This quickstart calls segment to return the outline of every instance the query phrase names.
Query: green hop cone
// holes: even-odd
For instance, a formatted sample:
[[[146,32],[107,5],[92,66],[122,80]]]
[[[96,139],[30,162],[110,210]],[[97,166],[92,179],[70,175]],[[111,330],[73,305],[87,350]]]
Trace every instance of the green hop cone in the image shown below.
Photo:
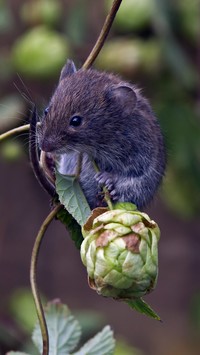
[[[98,294],[104,296],[126,301],[136,300],[153,290],[156,284],[158,272],[158,241],[160,236],[160,232],[157,224],[150,219],[148,215],[137,210],[135,206],[129,203],[123,203],[117,205],[114,210],[99,209],[95,209],[82,229],[84,240],[81,246],[81,258],[83,263],[87,269],[90,287],[96,290]]]

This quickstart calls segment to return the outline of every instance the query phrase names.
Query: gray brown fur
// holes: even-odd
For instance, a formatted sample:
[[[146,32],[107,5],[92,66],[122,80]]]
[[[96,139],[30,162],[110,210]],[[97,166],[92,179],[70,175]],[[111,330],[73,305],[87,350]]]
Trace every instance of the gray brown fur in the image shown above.
[[[125,201],[134,203],[140,208],[146,206],[154,196],[164,174],[165,166],[165,152],[162,134],[158,123],[147,100],[136,87],[111,74],[90,69],[86,70],[81,69],[76,72],[72,62],[68,61],[61,74],[60,81],[51,99],[48,112],[43,119],[39,135],[40,148],[47,152],[61,154],[61,172],[66,173],[74,172],[77,161],[78,152],[83,153],[83,162],[80,182],[90,205],[92,209],[100,204],[99,191],[99,185],[104,184],[108,187],[113,200]],[[83,118],[81,126],[76,127],[70,126],[70,118],[77,115]],[[97,163],[101,173],[95,174],[91,158]]]

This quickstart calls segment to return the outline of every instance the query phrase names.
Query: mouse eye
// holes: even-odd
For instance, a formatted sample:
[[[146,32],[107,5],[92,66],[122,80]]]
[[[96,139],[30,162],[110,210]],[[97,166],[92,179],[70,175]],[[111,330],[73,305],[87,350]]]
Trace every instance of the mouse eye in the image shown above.
[[[80,116],[73,116],[70,121],[70,125],[76,127],[81,125],[82,121],[82,117]]]
[[[44,111],[44,115],[46,116],[47,115],[49,111],[49,107],[47,107]]]

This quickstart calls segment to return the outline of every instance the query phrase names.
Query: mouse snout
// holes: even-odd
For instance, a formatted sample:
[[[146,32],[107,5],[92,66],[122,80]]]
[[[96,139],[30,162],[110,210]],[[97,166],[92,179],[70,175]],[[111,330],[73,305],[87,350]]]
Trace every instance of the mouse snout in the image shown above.
[[[41,132],[38,137],[39,146],[42,151],[51,153],[56,151],[58,148],[58,146],[56,138],[52,135],[47,134],[47,132],[41,134]]]
[[[40,141],[39,144],[42,151],[48,152],[52,152],[56,150],[55,144],[54,141],[53,141],[49,139],[44,139]]]

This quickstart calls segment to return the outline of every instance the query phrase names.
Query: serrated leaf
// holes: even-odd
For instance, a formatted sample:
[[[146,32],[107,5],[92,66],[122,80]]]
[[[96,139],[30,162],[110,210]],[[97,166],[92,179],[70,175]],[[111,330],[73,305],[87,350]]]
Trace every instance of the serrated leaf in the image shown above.
[[[85,223],[91,212],[90,208],[84,194],[76,177],[75,176],[63,175],[56,171],[56,190],[58,194],[60,202],[64,205],[67,210],[81,226]]]
[[[126,302],[131,308],[141,313],[157,320],[161,321],[161,319],[153,310],[143,299],[140,298],[136,300],[126,301]]]
[[[67,210],[63,208],[58,212],[57,217],[66,227],[69,230],[71,238],[74,241],[77,248],[80,249],[81,244],[83,240],[82,232],[81,231],[81,227],[68,211],[65,211]]]
[[[115,342],[115,340],[113,336],[113,332],[110,327],[111,326],[105,326],[101,332],[97,333],[94,337],[84,344],[82,348],[78,351],[72,354],[75,355],[110,355],[114,354]]]
[[[47,308],[45,312],[45,316],[47,324],[49,335],[49,355],[66,355],[73,351],[77,345],[80,339],[81,333],[81,329],[79,324],[77,320],[71,314],[67,306],[62,304],[58,301],[55,301],[48,303]],[[34,343],[38,349],[41,354],[42,352],[42,339],[39,324],[37,324],[34,330],[32,337]]]

